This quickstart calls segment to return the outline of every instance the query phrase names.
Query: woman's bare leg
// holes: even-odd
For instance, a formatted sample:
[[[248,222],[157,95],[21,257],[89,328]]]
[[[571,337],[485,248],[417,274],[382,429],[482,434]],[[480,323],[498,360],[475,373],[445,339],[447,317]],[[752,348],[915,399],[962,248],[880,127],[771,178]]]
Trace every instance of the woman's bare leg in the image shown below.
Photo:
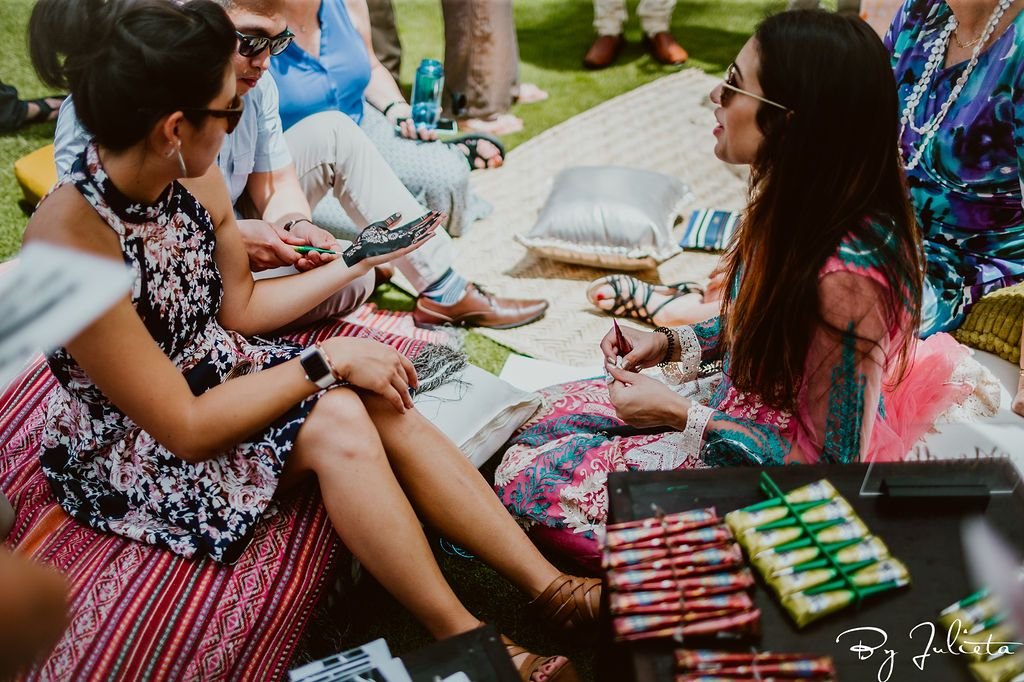
[[[346,546],[376,579],[438,639],[479,627],[479,621],[464,608],[443,577],[426,540],[419,521],[389,464],[374,424],[368,416],[360,397],[350,390],[339,388],[328,392],[320,399],[300,431],[281,484],[286,486],[307,471],[316,474],[328,514],[337,533]]]
[[[721,301],[705,302],[702,297],[698,302],[688,295],[670,302],[655,316],[655,322],[660,326],[673,327],[696,324],[719,315],[721,310]]]
[[[364,393],[362,397],[368,413],[375,424],[398,480],[424,521],[454,542],[472,552],[532,597],[538,596],[560,573],[536,548],[507,511],[483,478],[452,441],[414,409],[400,415],[389,403],[373,394]]]

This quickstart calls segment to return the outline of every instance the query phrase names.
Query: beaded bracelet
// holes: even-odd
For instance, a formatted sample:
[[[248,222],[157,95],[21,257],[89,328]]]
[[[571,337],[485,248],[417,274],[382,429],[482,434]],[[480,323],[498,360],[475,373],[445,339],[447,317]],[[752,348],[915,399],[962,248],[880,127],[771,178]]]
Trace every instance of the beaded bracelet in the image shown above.
[[[667,348],[662,360],[658,364],[659,367],[665,367],[671,363],[674,356],[674,347],[676,343],[675,339],[675,335],[672,330],[666,327],[657,327],[653,332],[664,334],[667,340]]]

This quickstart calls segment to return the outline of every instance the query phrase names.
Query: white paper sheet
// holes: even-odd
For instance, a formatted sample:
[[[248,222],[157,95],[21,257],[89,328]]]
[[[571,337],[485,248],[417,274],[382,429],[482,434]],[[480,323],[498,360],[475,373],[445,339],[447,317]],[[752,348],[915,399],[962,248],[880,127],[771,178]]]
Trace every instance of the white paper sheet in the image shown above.
[[[6,386],[36,353],[52,349],[66,342],[104,312],[128,291],[132,280],[132,273],[122,263],[55,246],[33,243],[23,249],[17,264],[0,274],[0,387]]]
[[[598,364],[591,367],[576,367],[553,362],[534,359],[515,354],[509,356],[500,375],[501,379],[522,390],[533,391],[557,384],[604,376],[604,368]]]

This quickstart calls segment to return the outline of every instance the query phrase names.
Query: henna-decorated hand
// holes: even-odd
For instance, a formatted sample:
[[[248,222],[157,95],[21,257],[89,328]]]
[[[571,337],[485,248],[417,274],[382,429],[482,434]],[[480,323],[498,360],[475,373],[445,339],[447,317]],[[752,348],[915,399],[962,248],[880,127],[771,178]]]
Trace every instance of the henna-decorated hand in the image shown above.
[[[346,264],[350,267],[367,260],[371,266],[380,264],[409,253],[431,238],[445,216],[442,212],[431,211],[417,219],[395,228],[391,227],[401,216],[397,213],[384,220],[372,223],[362,230],[350,247],[343,252],[342,257]]]

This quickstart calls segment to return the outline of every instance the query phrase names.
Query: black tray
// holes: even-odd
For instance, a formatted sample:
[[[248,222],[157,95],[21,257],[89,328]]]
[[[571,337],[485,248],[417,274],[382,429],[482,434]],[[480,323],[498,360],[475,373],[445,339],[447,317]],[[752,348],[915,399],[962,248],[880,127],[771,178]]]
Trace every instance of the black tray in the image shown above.
[[[862,605],[833,614],[798,630],[759,576],[753,599],[762,612],[762,636],[757,649],[831,655],[843,681],[940,682],[971,682],[966,656],[934,653],[924,661],[924,671],[917,669],[913,659],[924,652],[930,628],[922,625],[910,636],[911,630],[921,622],[935,623],[934,647],[946,650],[946,633],[936,622],[940,610],[973,592],[961,548],[961,522],[970,516],[981,515],[1019,551],[1024,547],[1024,496],[1016,468],[1007,460],[974,460],[875,465],[872,479],[960,482],[969,487],[980,480],[993,488],[1013,490],[1012,494],[948,498],[909,497],[900,499],[859,496],[867,465],[839,465],[714,469],[690,471],[617,473],[609,475],[610,523],[652,516],[652,503],[669,513],[712,505],[720,515],[765,499],[759,488],[759,474],[765,469],[784,492],[827,477],[867,524],[910,569],[911,586],[868,599]],[[660,641],[614,645],[598,679],[621,682],[631,676],[638,681],[673,679],[672,641]],[[850,633],[835,641],[843,631],[869,626],[887,631],[888,642],[865,661],[850,649],[860,642],[874,647],[881,635],[871,632]],[[888,656],[883,649],[893,650],[891,677],[879,671]],[[724,643],[714,648],[738,648]]]

